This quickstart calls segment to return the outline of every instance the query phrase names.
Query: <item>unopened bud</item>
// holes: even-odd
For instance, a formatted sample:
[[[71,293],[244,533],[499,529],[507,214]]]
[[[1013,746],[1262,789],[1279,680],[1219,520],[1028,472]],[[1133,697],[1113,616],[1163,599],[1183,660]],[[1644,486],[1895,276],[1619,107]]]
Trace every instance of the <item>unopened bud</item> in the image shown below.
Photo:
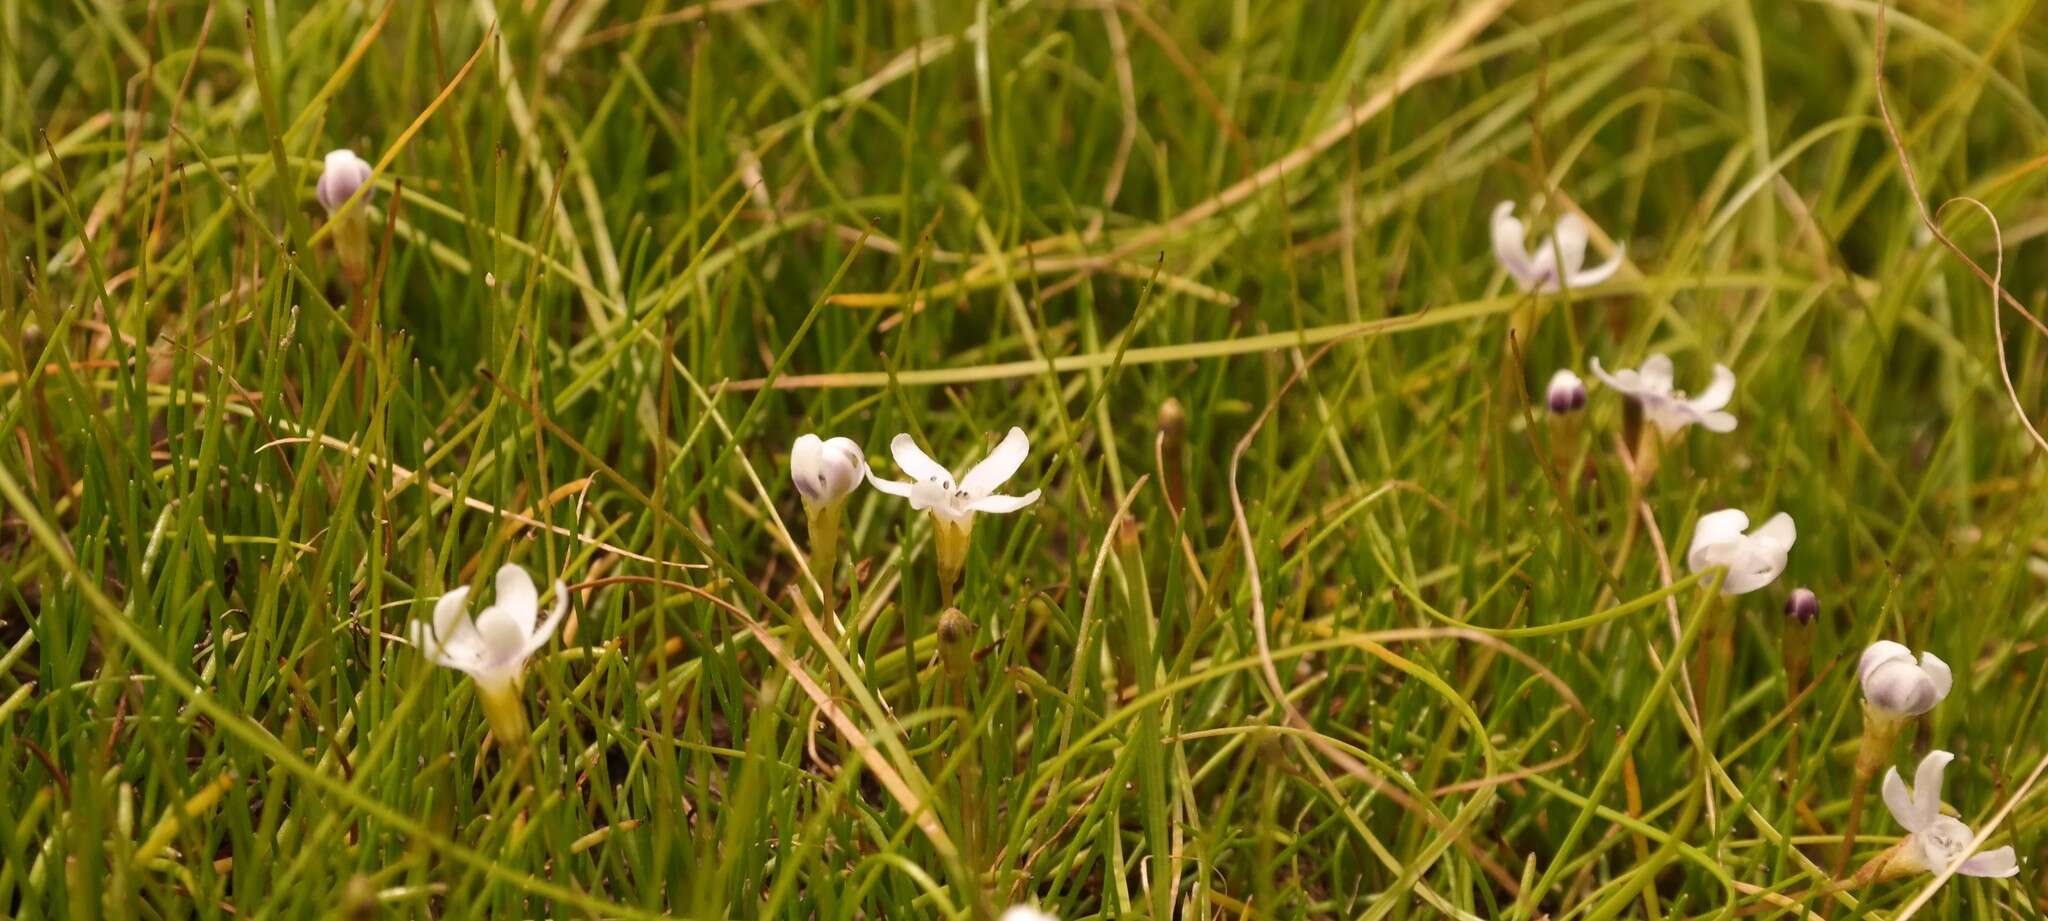
[[[1170,397],[1159,406],[1158,424],[1160,460],[1163,468],[1160,472],[1172,507],[1177,514],[1186,508],[1183,463],[1183,453],[1186,436],[1186,410],[1177,399]]]
[[[1817,596],[1810,588],[1800,587],[1793,591],[1787,601],[1785,609],[1788,616],[1802,626],[1809,624],[1819,614],[1819,605]]]
[[[322,206],[331,213],[339,208],[372,178],[372,166],[348,148],[333,150],[325,156],[323,170],[316,183],[316,197]]]
[[[940,660],[946,675],[953,680],[964,679],[971,669],[975,626],[958,608],[947,608],[940,616],[936,631]]]
[[[1587,389],[1582,379],[1570,369],[1560,369],[1552,376],[1547,387],[1546,398],[1547,407],[1551,413],[1560,415],[1574,412],[1583,408],[1587,401]]]
[[[1866,649],[1859,662],[1859,679],[1868,707],[1880,715],[1896,720],[1926,713],[1947,696],[1952,686],[1952,671],[1942,660],[1930,653],[1922,652],[1917,662],[1908,647],[1892,641],[1879,641]]]
[[[866,468],[864,457],[857,443],[845,437],[835,437],[825,441],[814,434],[805,434],[796,439],[791,452],[790,471],[793,483],[808,503],[829,505],[838,503],[861,484]]]

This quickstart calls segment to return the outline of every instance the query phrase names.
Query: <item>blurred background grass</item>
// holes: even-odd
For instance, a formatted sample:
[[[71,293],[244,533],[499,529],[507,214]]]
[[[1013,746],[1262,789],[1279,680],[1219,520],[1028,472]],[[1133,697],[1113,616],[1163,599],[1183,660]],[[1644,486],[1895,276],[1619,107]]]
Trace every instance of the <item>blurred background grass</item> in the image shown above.
[[[2009,309],[2000,348],[1989,287],[1927,234],[1876,105],[1874,2],[1287,0],[714,0],[708,3],[0,2],[0,473],[0,904],[17,917],[599,916],[974,917],[1030,900],[1063,917],[1797,917],[1899,917],[1928,878],[1817,897],[1843,828],[1858,721],[1853,655],[1891,637],[1954,663],[1958,687],[1894,752],[1957,751],[1946,798],[1975,827],[2012,802],[1992,841],[2019,849],[2017,879],[1950,881],[1920,916],[2040,919],[2048,886],[2042,510],[2040,461],[2016,410],[2042,406],[2043,332]],[[1910,0],[1888,14],[1884,94],[1928,206],[1971,196],[1941,214],[1947,233],[2028,311],[2045,301],[2048,20],[2031,1]],[[820,650],[796,603],[804,529],[783,465],[797,433],[849,434],[888,475],[887,439],[909,430],[945,464],[976,459],[1012,424],[1035,443],[1015,490],[1047,489],[1026,513],[983,517],[958,604],[976,625],[977,659],[963,680],[938,668],[930,525],[901,502],[864,490],[849,505],[841,657]],[[508,561],[572,584],[574,617],[527,673],[533,760],[502,759],[461,676],[429,666],[399,638],[440,593]],[[1543,417],[1539,389],[1555,367],[1628,366],[1660,350],[1696,388],[1716,361],[1738,373],[1734,434],[1691,433],[1667,452],[1638,517],[1617,446],[1627,419],[1611,392],[1569,423]],[[1630,259],[1614,284],[1532,302],[1509,286],[1489,251],[1486,213],[1511,198],[1541,226],[1576,208]],[[1795,515],[1801,536],[1780,582],[1710,611],[1680,559],[1695,517],[1723,506]],[[339,146],[377,163],[369,283],[343,278],[312,190],[322,154]],[[1736,631],[1726,718],[1698,733],[1671,662],[1678,628],[1711,616]],[[1780,613],[1795,584],[1820,593],[1822,618],[1801,630]],[[1872,802],[1858,861],[1903,832]]]

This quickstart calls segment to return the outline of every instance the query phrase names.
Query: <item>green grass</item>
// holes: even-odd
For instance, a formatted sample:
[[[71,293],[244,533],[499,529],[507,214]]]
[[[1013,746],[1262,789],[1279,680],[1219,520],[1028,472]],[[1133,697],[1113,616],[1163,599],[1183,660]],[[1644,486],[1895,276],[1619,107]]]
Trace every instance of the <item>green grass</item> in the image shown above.
[[[1862,0],[1200,0],[718,0],[712,3],[0,2],[0,907],[20,918],[581,917],[984,918],[1026,901],[1064,918],[2048,918],[2047,452],[2021,422],[2048,403],[2048,334],[1925,233],[1895,142],[1947,235],[2026,311],[2048,303],[2048,17],[2033,0],[1908,0],[1887,15],[1880,112],[1877,4]],[[1906,878],[1823,895],[1847,824],[1861,717],[1855,655],[1885,637],[1953,663],[1954,694],[1902,734],[1890,763],[1953,750],[1946,802],[2022,859],[2013,880]],[[1032,508],[980,518],[956,604],[974,624],[972,663],[943,667],[931,520],[865,486],[846,505],[834,627],[805,573],[805,517],[784,465],[798,433],[852,436],[886,477],[890,437],[909,431],[944,464],[966,464],[1014,424],[1033,438],[1011,492],[1045,489]],[[436,598],[511,561],[572,586],[572,619],[525,671],[526,749],[495,745],[469,683],[402,640]],[[1635,420],[1606,388],[1567,421],[1544,412],[1541,389],[1554,368],[1630,367],[1661,351],[1694,388],[1719,361],[1737,372],[1734,433],[1686,432],[1639,491],[1618,451]],[[1574,207],[1631,257],[1613,283],[1540,299],[1517,294],[1491,253],[1486,214],[1509,198],[1542,229]],[[1720,507],[1793,514],[1801,535],[1776,583],[1720,604],[1684,565],[1694,520]],[[313,188],[324,152],[347,145],[378,164],[367,284],[345,278]],[[1904,834],[1871,793],[1850,870]],[[1823,615],[1803,629],[1781,612],[1793,586],[1818,591]]]

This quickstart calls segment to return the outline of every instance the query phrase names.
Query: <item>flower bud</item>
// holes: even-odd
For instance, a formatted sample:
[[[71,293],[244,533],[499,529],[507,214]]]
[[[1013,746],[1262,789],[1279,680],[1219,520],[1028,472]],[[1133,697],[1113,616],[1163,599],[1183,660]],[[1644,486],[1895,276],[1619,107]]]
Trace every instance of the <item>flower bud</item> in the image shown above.
[[[331,213],[338,209],[371,180],[372,166],[348,148],[333,150],[325,156],[324,166],[316,185],[316,197],[324,208]]]
[[[1584,407],[1587,401],[1587,389],[1582,379],[1569,369],[1560,369],[1553,375],[1547,387],[1546,399],[1548,408],[1551,413],[1560,415],[1574,412]]]
[[[1787,615],[1801,626],[1807,625],[1817,616],[1819,609],[1817,595],[1807,587],[1799,587],[1793,591],[1787,601],[1785,608]]]
[[[823,440],[814,434],[806,434],[795,440],[790,459],[790,471],[793,482],[807,504],[832,505],[841,502],[861,483],[866,469],[864,457],[858,445],[848,438],[840,437]]]
[[[1879,641],[1868,647],[1862,655],[1859,666],[1859,678],[1869,710],[1878,715],[1897,720],[1926,713],[1948,695],[1953,684],[1950,667],[1932,653],[1922,652],[1917,662],[1908,648],[1893,641]]]
[[[971,669],[975,626],[958,608],[948,607],[939,618],[936,632],[939,654],[944,671],[949,678],[956,680],[966,677]]]

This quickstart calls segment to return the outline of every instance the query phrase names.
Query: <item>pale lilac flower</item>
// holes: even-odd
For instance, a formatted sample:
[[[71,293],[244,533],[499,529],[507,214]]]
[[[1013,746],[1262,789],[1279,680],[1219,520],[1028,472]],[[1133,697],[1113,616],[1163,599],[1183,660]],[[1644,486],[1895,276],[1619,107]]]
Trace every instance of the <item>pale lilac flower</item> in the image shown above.
[[[1917,716],[1929,711],[1949,694],[1953,681],[1951,667],[1930,652],[1922,652],[1917,661],[1909,648],[1895,642],[1887,640],[1874,643],[1861,654],[1858,674],[1867,705],[1878,714],[1895,719]]]
[[[1592,373],[1607,385],[1634,400],[1642,407],[1645,416],[1665,435],[1671,435],[1694,423],[1719,434],[1731,431],[1737,426],[1736,417],[1722,410],[1732,399],[1735,383],[1733,372],[1724,365],[1714,365],[1712,382],[1698,397],[1691,398],[1673,387],[1673,364],[1664,354],[1653,354],[1646,359],[1640,369],[1622,369],[1609,374],[1595,356],[1590,363]]]
[[[1522,291],[1556,292],[1563,285],[1576,289],[1597,285],[1615,274],[1623,260],[1625,247],[1618,246],[1609,261],[1589,269],[1583,267],[1590,230],[1578,213],[1567,213],[1558,219],[1552,236],[1544,238],[1532,252],[1526,248],[1526,229],[1522,221],[1514,216],[1514,202],[1505,200],[1496,206],[1491,217],[1491,236],[1496,255],[1504,269]]]
[[[845,437],[836,437],[826,440],[814,434],[805,434],[796,439],[790,456],[790,471],[793,482],[807,504],[830,505],[840,502],[860,484],[868,469],[864,457],[857,443]]]
[[[1909,832],[1888,870],[1938,872],[1954,863],[1960,875],[1993,878],[2011,877],[2019,873],[2014,848],[2009,845],[1968,856],[1968,848],[1975,837],[1974,831],[1959,820],[1941,813],[1941,791],[1944,769],[1954,757],[1950,752],[1938,750],[1931,752],[1919,763],[1912,789],[1907,788],[1895,766],[1887,770],[1882,787],[1883,800],[1896,821]]]

